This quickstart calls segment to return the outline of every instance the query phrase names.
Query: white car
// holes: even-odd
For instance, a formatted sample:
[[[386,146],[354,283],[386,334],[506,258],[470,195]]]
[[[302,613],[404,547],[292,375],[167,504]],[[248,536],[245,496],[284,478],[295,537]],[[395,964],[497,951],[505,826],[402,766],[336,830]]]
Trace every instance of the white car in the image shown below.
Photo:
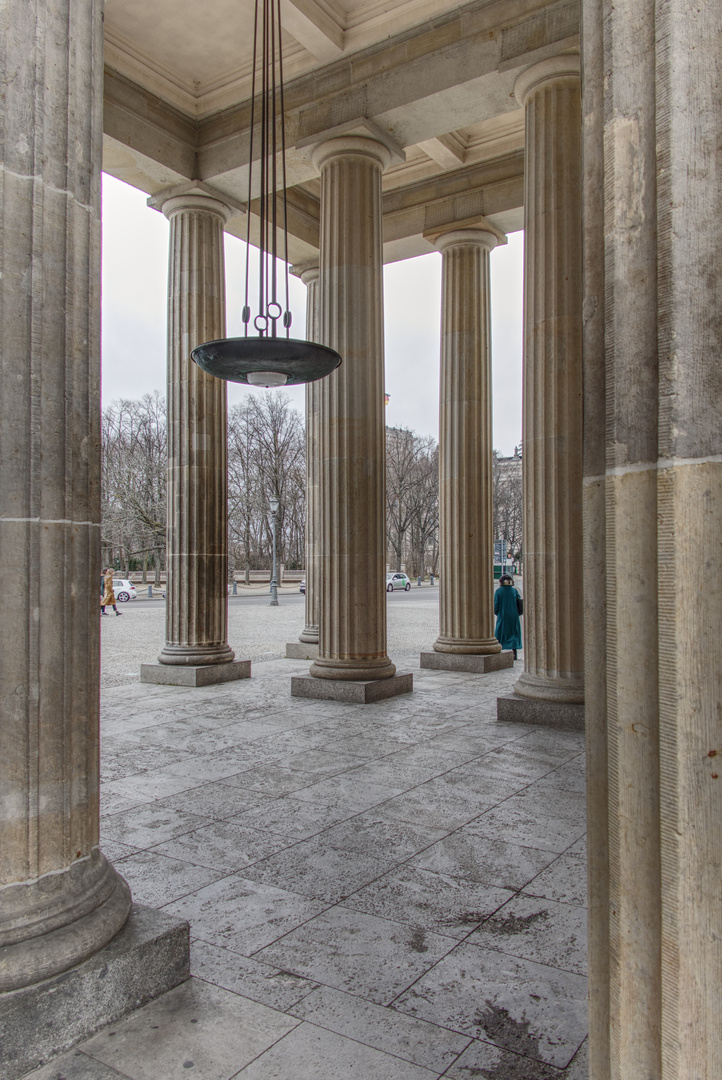
[[[405,573],[396,572],[392,572],[386,574],[386,592],[392,592],[401,589],[408,592],[411,588],[411,581]]]
[[[127,579],[113,579],[113,590],[117,601],[122,603],[137,598],[137,591],[135,586]]]

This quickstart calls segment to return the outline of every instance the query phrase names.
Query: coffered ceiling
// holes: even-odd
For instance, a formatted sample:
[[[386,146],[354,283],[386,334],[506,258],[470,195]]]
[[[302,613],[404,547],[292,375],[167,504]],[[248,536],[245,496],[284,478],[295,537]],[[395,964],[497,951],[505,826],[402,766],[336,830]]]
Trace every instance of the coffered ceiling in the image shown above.
[[[356,131],[386,139],[397,149],[396,162],[384,175],[385,259],[399,259],[431,250],[426,230],[484,216],[503,232],[522,227],[524,119],[514,95],[515,78],[524,67],[551,54],[578,49],[578,0],[476,0],[462,5],[446,0],[281,0],[290,194],[291,256],[296,263],[314,259],[318,240],[318,180],[310,158],[313,143],[335,132]],[[230,231],[245,236],[243,206],[247,200],[253,21],[253,0],[105,0],[105,170],[151,194],[193,181],[230,199],[240,210],[227,226]]]

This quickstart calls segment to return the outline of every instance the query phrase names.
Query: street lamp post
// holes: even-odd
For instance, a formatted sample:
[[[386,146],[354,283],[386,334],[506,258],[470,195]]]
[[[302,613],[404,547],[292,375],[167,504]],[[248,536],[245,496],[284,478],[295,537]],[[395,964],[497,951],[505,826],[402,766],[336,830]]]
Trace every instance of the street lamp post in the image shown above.
[[[276,558],[276,530],[277,516],[279,508],[279,500],[274,496],[269,499],[269,503],[272,519],[272,568],[271,591],[271,597],[270,606],[278,606],[276,569],[277,565]]]

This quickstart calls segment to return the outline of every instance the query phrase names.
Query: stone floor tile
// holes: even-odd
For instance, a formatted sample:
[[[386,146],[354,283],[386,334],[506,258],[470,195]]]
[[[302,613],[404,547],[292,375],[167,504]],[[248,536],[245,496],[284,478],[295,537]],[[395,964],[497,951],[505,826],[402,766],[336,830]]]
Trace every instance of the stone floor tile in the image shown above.
[[[143,796],[139,795],[131,796],[113,791],[105,791],[107,785],[101,783],[99,792],[100,800],[100,812],[101,818],[109,818],[140,806],[146,805],[147,801]]]
[[[503,1049],[562,1068],[566,1067],[585,1038],[587,1030],[586,978],[463,942],[393,1003],[395,1007],[410,1014],[493,1043]]]
[[[444,778],[437,778],[400,795],[377,808],[378,815],[385,820],[395,820],[449,830],[457,828],[473,820],[500,800],[500,794],[496,792],[485,797],[465,787],[446,783]]]
[[[437,1072],[443,1072],[468,1045],[468,1037],[413,1018],[389,1008],[370,1003],[356,996],[322,986],[300,1000],[290,1011],[297,1017],[385,1052]]]
[[[569,819],[536,812],[532,809],[525,810],[523,800],[513,795],[502,804],[487,811],[467,828],[477,836],[497,837],[551,851],[562,853],[586,832],[586,820],[570,821]]]
[[[263,806],[273,801],[270,796],[221,780],[202,784],[186,791],[179,795],[159,800],[159,805],[172,809],[183,810],[214,820],[223,820],[234,816],[247,810]]]
[[[511,890],[491,887],[476,882],[439,874],[404,865],[358,891],[346,901],[345,906],[460,940],[465,938],[485,919],[513,896]]]
[[[378,1004],[387,1004],[437,962],[455,943],[452,939],[433,934],[398,923],[337,906],[313,919],[261,951],[256,958],[262,961],[360,996]]]
[[[242,813],[233,819],[239,824],[270,831],[289,838],[306,839],[323,831],[333,825],[360,812],[343,805],[328,806],[319,802],[304,801],[292,795],[277,799],[267,799],[258,806]]]
[[[297,841],[227,821],[214,821],[199,829],[157,846],[154,850],[173,858],[180,859],[221,872],[226,875],[234,874]]]
[[[22,1080],[128,1080],[128,1073],[121,1073],[79,1050],[75,1050],[56,1058],[50,1063],[30,1073],[25,1074]]]
[[[107,838],[142,849],[147,848],[207,824],[204,818],[182,811],[161,807],[156,804],[145,804],[137,808],[116,814],[101,821],[101,839]]]
[[[387,785],[401,791],[408,790],[426,782],[435,777],[439,770],[433,765],[419,766],[397,760],[397,754],[388,757],[358,765],[348,773],[349,778]]]
[[[429,777],[440,775],[463,764],[477,756],[476,751],[446,750],[434,745],[436,740],[431,740],[400,749],[385,760],[390,763],[401,763],[421,768],[430,768],[434,770]]]
[[[174,775],[197,778],[198,782],[220,780],[262,766],[268,758],[268,751],[246,744],[207,754],[200,754],[168,766],[165,771]]]
[[[529,895],[538,896],[572,905],[587,906],[587,881],[586,858],[565,853],[553,862],[525,887],[524,892]]]
[[[407,822],[386,821],[379,817],[376,810],[372,809],[324,831],[323,841],[331,846],[373,856],[389,856],[397,861],[401,861],[417,853],[443,838],[445,831],[422,825],[414,825]]]
[[[351,769],[359,764],[357,757],[347,752],[316,748],[303,750],[288,750],[280,753],[274,764],[279,767],[300,771],[317,777],[330,776]]]
[[[129,744],[126,740],[121,741],[104,739],[100,774],[103,781],[114,780],[139,773],[162,768],[188,756],[186,751],[176,746],[172,747],[148,745],[138,742]]]
[[[300,800],[320,803],[327,806],[345,807],[349,812],[361,812],[383,803],[400,793],[400,789],[365,781],[353,781],[347,773],[329,778],[304,788],[295,792],[295,797]]]
[[[283,1011],[289,1011],[303,998],[317,988],[319,984],[287,971],[283,971],[239,954],[203,941],[194,941],[191,946],[191,971],[192,975],[273,1008]]]
[[[478,724],[471,723],[460,727],[451,732],[434,737],[429,745],[443,750],[456,751],[481,756],[500,746],[512,743],[532,729],[528,726],[512,725],[485,726]],[[517,729],[510,732],[508,728]]]
[[[320,913],[329,905],[324,902],[283,889],[246,879],[241,875],[231,875],[166,906],[164,910],[191,923],[191,939],[201,939],[248,956],[253,954]]]
[[[282,1013],[200,980],[190,980],[125,1017],[82,1045],[85,1052],[136,1080],[180,1080],[191,1075],[201,1080],[227,1080],[295,1027],[298,1022]]]
[[[116,860],[114,864],[119,873],[124,877],[130,886],[133,898],[135,902],[153,907],[159,907],[197,890],[220,878],[223,874],[206,866],[193,865],[191,861],[184,861],[174,858],[167,858],[164,854],[147,850]]]
[[[555,859],[555,853],[515,843],[510,843],[479,834],[474,823],[454,832],[434,845],[409,860],[411,865],[440,874],[516,891],[522,888]]]
[[[537,782],[541,787],[548,788],[556,787],[560,790],[586,794],[586,763],[583,755],[562,765]]]
[[[564,855],[578,855],[586,859],[587,855],[587,839],[586,834],[564,851]]]
[[[492,1044],[475,1040],[445,1074],[444,1080],[504,1080],[570,1080],[569,1070],[563,1069],[504,1050]]]
[[[151,803],[164,798],[179,794],[199,785],[199,780],[185,776],[170,775],[161,770],[156,771],[143,772],[109,782],[103,785],[103,794],[105,798],[114,794],[147,803]]]
[[[237,1080],[338,1080],[342,1077],[355,1077],[359,1080],[436,1080],[438,1074],[379,1051],[356,1041],[304,1022],[239,1073]]]
[[[370,737],[366,728],[366,733],[348,736],[339,733],[334,741],[328,743],[329,750],[349,753],[363,760],[374,760],[399,751],[399,740]]]
[[[392,857],[378,858],[329,846],[324,837],[314,837],[246,868],[245,875],[248,879],[282,888],[304,896],[314,897],[332,903],[337,903],[368,883],[384,874],[395,865],[398,860]]]
[[[586,801],[584,793],[565,790],[544,783],[550,778],[545,776],[544,780],[534,782],[516,794],[509,804],[531,814],[539,816],[565,819],[574,824],[579,823],[582,828],[586,828]]]
[[[306,788],[316,783],[318,777],[313,774],[267,764],[252,768],[232,778],[234,782],[247,789],[274,796],[280,796]]]
[[[586,909],[558,903],[544,898],[519,896],[512,899],[481,924],[467,940],[468,944],[474,944],[486,949],[494,949],[529,960],[582,975],[587,974],[587,928]]]
[[[545,729],[541,730],[537,729],[523,739],[522,748],[541,752],[546,754],[553,753],[557,756],[562,756],[567,760],[585,753],[585,737],[583,732],[561,731]]]
[[[130,845],[120,843],[107,839],[102,842],[102,850],[108,860],[113,863],[122,858],[135,853],[138,849]]]

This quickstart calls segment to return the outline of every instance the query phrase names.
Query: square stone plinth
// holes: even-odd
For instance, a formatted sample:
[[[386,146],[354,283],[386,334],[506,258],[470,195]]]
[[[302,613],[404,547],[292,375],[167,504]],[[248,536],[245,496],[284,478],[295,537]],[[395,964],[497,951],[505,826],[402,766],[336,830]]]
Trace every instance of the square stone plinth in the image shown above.
[[[0,995],[0,1038],[3,1080],[15,1080],[135,1009],[183,982],[189,977],[189,928],[187,922],[160,911],[134,904],[125,926],[107,946],[84,963],[43,982]]]
[[[293,676],[291,680],[291,696],[363,704],[369,704],[413,691],[413,673],[397,673],[392,678],[364,681],[342,680],[317,678],[310,675]]]
[[[228,664],[195,665],[142,664],[140,682],[165,685],[199,687],[249,678],[251,674],[251,660],[235,660]]]
[[[314,660],[318,658],[319,652],[319,648],[318,644],[299,642],[286,643],[286,651],[285,656],[287,659],[308,660]]]
[[[464,654],[444,653],[433,651],[420,653],[420,667],[425,668],[457,672],[461,671],[479,674],[483,674],[511,667],[514,663],[512,650],[504,650],[493,654]]]
[[[497,720],[518,723],[538,725],[562,730],[585,731],[584,704],[561,703],[525,697],[513,693],[497,698]]]

